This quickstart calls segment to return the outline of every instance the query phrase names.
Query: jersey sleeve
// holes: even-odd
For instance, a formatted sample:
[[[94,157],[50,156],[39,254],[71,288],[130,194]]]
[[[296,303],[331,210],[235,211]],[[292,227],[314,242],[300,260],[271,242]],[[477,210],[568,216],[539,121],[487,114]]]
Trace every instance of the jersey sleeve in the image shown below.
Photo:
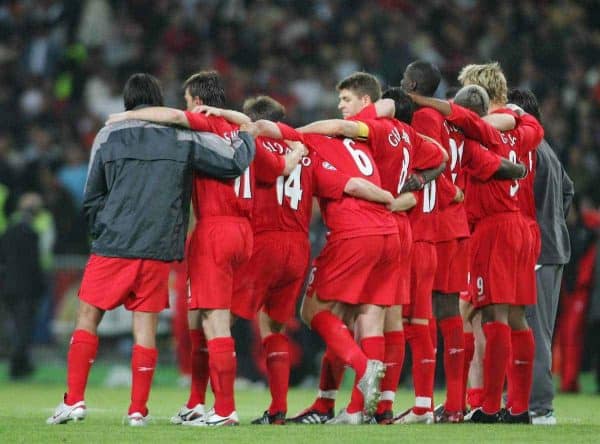
[[[450,179],[443,175],[440,175],[436,180],[437,194],[438,204],[441,211],[454,203],[453,202],[457,192],[456,187]]]
[[[185,115],[189,123],[191,129],[197,131],[203,131],[212,132],[213,130],[212,126],[209,119],[207,115],[203,113],[194,113],[189,111],[185,111]]]
[[[492,147],[501,144],[500,132],[495,128],[482,119],[475,113],[457,104],[451,103],[451,114],[447,118],[448,121],[461,128],[466,137],[473,139],[488,147]]]
[[[435,114],[436,111],[429,109],[424,109],[415,113],[412,120],[411,125],[417,132],[430,137],[439,142],[441,139],[441,123]]]
[[[350,176],[339,171],[332,165],[317,154],[315,153],[311,153],[311,157],[314,165],[313,176],[314,183],[313,186],[313,190],[315,195],[321,198],[336,200],[341,199],[344,195],[344,190],[347,183],[350,179]]]
[[[520,157],[537,148],[537,147],[541,142],[544,136],[544,132],[543,128],[537,120],[536,118],[528,114],[523,114],[519,119],[516,131],[518,133],[520,146]]]
[[[298,141],[304,142],[304,135],[288,125],[280,122],[275,123],[279,128],[282,134],[282,138],[287,140]]]
[[[413,161],[411,167],[414,170],[424,170],[438,167],[444,160],[443,154],[438,146],[424,139],[417,134],[416,131],[412,131],[410,135],[411,140],[414,147],[414,152]]]
[[[282,175],[285,168],[285,157],[274,153],[266,149],[261,143],[256,143],[256,152],[254,162],[256,180],[261,183],[268,184],[273,184],[280,175]]]
[[[376,156],[380,154],[379,151],[385,146],[381,142],[382,136],[383,138],[387,131],[385,124],[381,120],[373,119],[359,119],[355,122],[364,124],[368,129],[368,136],[362,139],[370,146],[372,153]]]
[[[466,139],[465,142],[462,160],[462,166],[467,173],[482,181],[488,181],[496,172],[500,168],[501,160],[500,156],[488,150],[472,139]]]

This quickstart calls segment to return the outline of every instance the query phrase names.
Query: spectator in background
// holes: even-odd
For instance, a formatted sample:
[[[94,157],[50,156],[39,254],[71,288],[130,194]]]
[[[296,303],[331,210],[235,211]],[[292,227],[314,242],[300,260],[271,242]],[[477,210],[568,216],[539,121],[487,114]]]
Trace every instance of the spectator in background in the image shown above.
[[[42,208],[42,201],[40,196],[34,193],[26,193],[19,199],[18,210],[12,222],[0,239],[0,265],[2,272],[0,278],[1,298],[11,315],[13,325],[12,338],[12,347],[9,372],[11,379],[20,379],[29,376],[34,369],[30,356],[30,349],[33,335],[36,310],[44,290],[44,278],[41,263],[39,243],[39,237],[34,227],[34,221]]]

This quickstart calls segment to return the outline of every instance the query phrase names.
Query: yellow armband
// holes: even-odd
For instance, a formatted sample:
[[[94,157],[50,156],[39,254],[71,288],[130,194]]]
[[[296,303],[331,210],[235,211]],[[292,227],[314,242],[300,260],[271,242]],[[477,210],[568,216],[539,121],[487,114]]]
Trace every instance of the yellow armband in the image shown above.
[[[358,128],[358,136],[357,138],[365,140],[368,139],[369,135],[369,127],[364,122],[358,121],[357,120]]]

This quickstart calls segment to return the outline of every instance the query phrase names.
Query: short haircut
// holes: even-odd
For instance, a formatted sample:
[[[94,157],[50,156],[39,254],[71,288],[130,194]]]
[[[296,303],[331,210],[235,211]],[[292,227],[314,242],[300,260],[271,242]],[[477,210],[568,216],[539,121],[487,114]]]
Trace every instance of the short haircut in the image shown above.
[[[405,70],[405,74],[408,78],[416,83],[416,87],[415,92],[421,95],[428,96],[433,96],[435,93],[441,81],[441,73],[438,67],[433,63],[422,60],[418,60],[409,64]]]
[[[189,94],[193,97],[199,97],[202,101],[204,105],[222,107],[225,103],[225,92],[219,75],[217,71],[211,70],[213,71],[201,71],[190,76],[183,84],[183,90],[185,91],[189,88]]]
[[[474,84],[481,86],[486,90],[492,103],[504,104],[507,103],[507,82],[499,62],[493,62],[486,64],[471,64],[463,67],[458,77],[459,82],[463,85]]]
[[[519,106],[526,112],[534,116],[537,120],[541,122],[541,116],[537,99],[535,95],[531,90],[527,89],[518,89],[516,88],[509,91],[508,96],[508,101]]]
[[[285,107],[273,98],[264,95],[246,99],[243,105],[243,112],[253,121],[264,119],[275,121],[281,121],[285,116]]]
[[[408,124],[411,123],[415,108],[414,103],[407,93],[399,87],[392,87],[384,92],[382,98],[388,98],[394,100],[395,104],[395,112],[394,117],[398,120]]]
[[[370,97],[372,102],[375,102],[381,98],[381,87],[380,83],[376,77],[366,72],[357,72],[341,80],[337,85],[337,90],[340,91],[346,89],[351,91],[359,97],[366,95]]]
[[[466,85],[458,91],[454,99],[454,103],[455,103],[471,110],[481,116],[487,115],[489,107],[489,97],[485,89],[478,85]]]
[[[125,85],[123,92],[123,97],[125,110],[131,110],[141,105],[158,106],[163,106],[164,101],[160,84],[157,78],[147,73],[137,73],[130,76]]]

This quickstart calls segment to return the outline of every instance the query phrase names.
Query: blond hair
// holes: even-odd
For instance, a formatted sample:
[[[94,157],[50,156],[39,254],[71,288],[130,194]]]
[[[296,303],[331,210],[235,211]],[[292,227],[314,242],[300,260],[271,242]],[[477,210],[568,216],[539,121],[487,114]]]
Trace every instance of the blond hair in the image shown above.
[[[507,103],[507,82],[499,62],[493,62],[486,64],[471,64],[463,67],[458,77],[459,82],[463,85],[478,85],[484,88],[487,92],[492,103],[496,103],[503,104]]]

